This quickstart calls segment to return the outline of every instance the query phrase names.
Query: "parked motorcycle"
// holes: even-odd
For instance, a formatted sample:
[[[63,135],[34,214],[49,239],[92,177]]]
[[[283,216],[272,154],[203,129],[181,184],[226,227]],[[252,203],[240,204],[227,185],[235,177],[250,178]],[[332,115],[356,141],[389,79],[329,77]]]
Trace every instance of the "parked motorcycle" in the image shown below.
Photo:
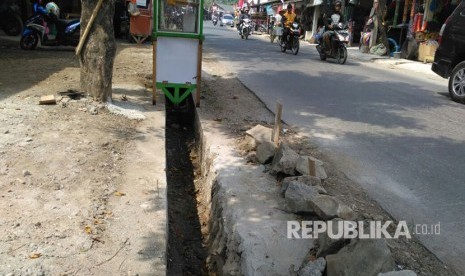
[[[21,18],[21,9],[19,5],[13,1],[4,1],[0,7],[0,28],[3,29],[6,34],[10,36],[16,36],[20,34],[23,29],[23,22]]]
[[[53,21],[56,25],[57,33],[55,38],[49,34],[47,21],[45,15],[35,15],[26,21],[26,27],[22,35],[20,42],[20,47],[25,50],[34,50],[40,41],[42,46],[77,46],[80,36],[80,19],[66,20],[57,19]]]
[[[283,35],[280,37],[279,44],[281,48],[281,51],[284,52],[287,50],[291,50],[294,55],[297,55],[299,51],[300,47],[300,38],[301,30],[300,25],[296,22],[295,22],[290,25],[288,37],[286,37]]]
[[[330,41],[330,51],[328,52],[324,50],[322,44],[324,38],[320,39],[319,43],[316,47],[320,55],[320,59],[324,61],[328,58],[332,58],[336,59],[338,63],[342,65],[346,62],[347,58],[347,49],[346,45],[349,41],[349,33],[347,24],[345,24],[341,23],[336,24],[334,28],[335,33],[332,37]]]
[[[247,41],[249,35],[251,34],[252,27],[252,23],[250,19],[246,18],[244,20],[243,18],[242,24],[241,24],[239,33],[242,39],[244,39],[244,37]]]

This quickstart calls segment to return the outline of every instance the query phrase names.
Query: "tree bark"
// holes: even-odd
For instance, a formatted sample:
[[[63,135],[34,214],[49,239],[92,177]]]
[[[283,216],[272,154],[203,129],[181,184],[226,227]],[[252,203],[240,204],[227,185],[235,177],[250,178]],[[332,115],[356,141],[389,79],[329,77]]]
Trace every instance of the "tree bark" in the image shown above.
[[[387,11],[386,0],[378,0],[379,4],[377,12],[378,22],[378,40],[379,40],[381,44],[382,42],[388,51],[388,55],[389,53],[389,44],[387,36],[387,32],[386,28],[384,24],[384,20]]]
[[[116,54],[116,43],[114,35],[113,21],[114,9],[114,0],[104,0],[100,10],[96,18],[82,49],[80,60],[80,80],[81,90],[93,96],[95,101],[104,102],[112,98],[112,80],[114,59]],[[87,26],[92,13],[99,0],[81,0],[82,5],[81,20],[81,37]]]

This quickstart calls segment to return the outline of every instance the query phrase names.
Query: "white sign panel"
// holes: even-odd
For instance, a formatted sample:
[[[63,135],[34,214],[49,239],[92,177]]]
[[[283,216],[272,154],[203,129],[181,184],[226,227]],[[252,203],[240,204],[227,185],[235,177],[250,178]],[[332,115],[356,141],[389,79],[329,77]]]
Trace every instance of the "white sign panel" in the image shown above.
[[[156,60],[156,82],[165,82],[179,84],[185,84],[188,82],[194,84],[196,83],[198,55],[198,47],[199,41],[195,39],[178,38],[158,37],[157,43]]]

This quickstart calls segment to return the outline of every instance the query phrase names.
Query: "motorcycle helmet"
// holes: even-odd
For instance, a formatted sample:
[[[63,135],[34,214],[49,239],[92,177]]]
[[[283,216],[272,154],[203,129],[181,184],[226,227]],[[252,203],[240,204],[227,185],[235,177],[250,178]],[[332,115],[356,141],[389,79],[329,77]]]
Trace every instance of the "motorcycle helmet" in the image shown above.
[[[60,11],[58,5],[53,2],[51,2],[46,5],[46,9],[49,14],[53,14],[57,16],[58,18],[59,16]]]
[[[337,0],[334,2],[334,6],[342,6],[342,2],[343,1]]]

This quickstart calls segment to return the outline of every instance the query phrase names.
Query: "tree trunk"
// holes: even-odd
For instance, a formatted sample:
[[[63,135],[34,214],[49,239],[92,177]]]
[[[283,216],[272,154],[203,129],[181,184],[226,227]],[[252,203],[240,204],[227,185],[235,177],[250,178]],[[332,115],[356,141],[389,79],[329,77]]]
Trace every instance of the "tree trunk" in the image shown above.
[[[97,15],[88,35],[81,53],[80,61],[81,71],[80,78],[81,90],[90,94],[96,101],[105,102],[111,98],[112,92],[112,85],[113,65],[116,52],[116,43],[114,35],[113,21],[114,9],[114,0],[104,0],[101,8]],[[91,16],[99,0],[81,0],[82,5],[81,20],[81,37],[84,32]]]
[[[379,4],[377,12],[378,22],[378,38],[381,44],[382,43],[386,47],[387,51],[388,55],[389,53],[389,44],[387,36],[387,32],[386,28],[384,24],[384,20],[387,12],[386,0],[378,0]]]

